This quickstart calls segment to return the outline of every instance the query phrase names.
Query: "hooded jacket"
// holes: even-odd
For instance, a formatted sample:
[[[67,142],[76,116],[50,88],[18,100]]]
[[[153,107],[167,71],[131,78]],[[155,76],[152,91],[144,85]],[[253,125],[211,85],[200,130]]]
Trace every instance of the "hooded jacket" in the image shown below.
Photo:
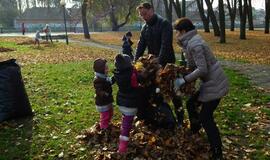
[[[196,30],[193,30],[186,33],[180,37],[178,41],[182,46],[183,49],[186,54],[187,63],[188,67],[194,70],[193,72],[185,76],[184,78],[187,82],[191,82],[197,79],[201,79],[200,92],[198,100],[202,102],[205,102],[221,98],[222,97],[227,94],[229,88],[228,81],[220,64],[214,56],[212,52],[200,35],[198,35]]]

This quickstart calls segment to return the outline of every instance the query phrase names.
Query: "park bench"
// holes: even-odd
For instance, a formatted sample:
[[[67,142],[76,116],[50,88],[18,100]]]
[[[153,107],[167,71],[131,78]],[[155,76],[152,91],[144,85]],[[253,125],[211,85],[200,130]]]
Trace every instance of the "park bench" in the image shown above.
[[[66,35],[62,34],[57,34],[59,35],[51,35],[52,39],[58,40],[59,39],[66,39]],[[41,39],[44,40],[46,40],[46,35],[41,35]]]

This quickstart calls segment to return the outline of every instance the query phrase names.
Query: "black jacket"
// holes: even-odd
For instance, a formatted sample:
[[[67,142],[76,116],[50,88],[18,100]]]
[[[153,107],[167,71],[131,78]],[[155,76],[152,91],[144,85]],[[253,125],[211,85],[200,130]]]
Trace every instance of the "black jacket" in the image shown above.
[[[139,88],[137,86],[136,88],[132,87],[131,82],[131,78],[133,70],[132,68],[127,68],[129,69],[121,70],[115,70],[114,73],[114,79],[115,81],[118,86],[118,90],[116,100],[117,105],[122,106],[133,108],[137,108],[140,104]]]
[[[152,54],[158,57],[159,57],[159,63],[163,66],[164,66],[168,63],[175,63],[175,57],[173,47],[172,45],[173,35],[172,25],[166,20],[165,20],[161,17],[155,14],[154,15],[151,20],[144,25],[142,29],[136,52],[135,59],[136,60],[143,55],[146,48],[147,46],[148,48],[148,54]]]
[[[95,94],[96,94],[95,97],[95,104],[99,106],[107,105],[113,102],[112,89],[111,82],[105,80],[107,79],[103,78],[96,77],[96,79],[95,77],[93,84],[94,82]]]

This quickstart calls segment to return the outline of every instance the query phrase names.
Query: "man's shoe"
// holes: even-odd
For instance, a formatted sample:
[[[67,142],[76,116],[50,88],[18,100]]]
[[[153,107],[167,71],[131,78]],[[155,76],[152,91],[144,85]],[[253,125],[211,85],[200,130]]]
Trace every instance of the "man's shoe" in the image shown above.
[[[211,149],[212,153],[212,159],[215,160],[223,160],[222,150],[221,147],[216,147]]]

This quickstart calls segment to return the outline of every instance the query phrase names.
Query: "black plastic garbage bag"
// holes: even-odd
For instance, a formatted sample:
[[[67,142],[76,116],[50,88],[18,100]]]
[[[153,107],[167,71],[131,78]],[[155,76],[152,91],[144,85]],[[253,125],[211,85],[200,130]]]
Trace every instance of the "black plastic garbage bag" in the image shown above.
[[[153,127],[158,128],[173,129],[176,125],[176,120],[171,108],[168,103],[164,102],[162,97],[160,96],[155,95],[154,99],[151,100],[152,103],[150,103],[148,99],[144,99],[144,101],[145,103],[141,106],[138,107],[138,111],[137,115],[138,119],[143,120],[148,124],[152,125]]]
[[[152,127],[157,128],[171,129],[175,128],[176,124],[176,120],[174,115],[170,107],[167,103],[161,103],[157,106],[148,106],[142,110],[143,109],[139,109],[138,112],[137,116],[139,120],[144,120],[146,124],[150,124]]]
[[[33,115],[31,107],[25,89],[21,74],[20,67],[16,64],[16,60],[14,59],[10,59],[10,60],[2,62],[0,62],[0,122],[10,119],[15,118],[31,115]]]
[[[149,124],[155,128],[159,128],[172,129],[176,126],[176,120],[171,108],[168,103],[167,103],[163,101],[163,97],[159,94],[156,94],[150,91],[150,92],[146,90],[143,90],[142,95],[141,102],[142,100],[142,105],[140,106],[138,106],[138,111],[137,116],[139,120],[143,120],[147,123],[145,124]]]

